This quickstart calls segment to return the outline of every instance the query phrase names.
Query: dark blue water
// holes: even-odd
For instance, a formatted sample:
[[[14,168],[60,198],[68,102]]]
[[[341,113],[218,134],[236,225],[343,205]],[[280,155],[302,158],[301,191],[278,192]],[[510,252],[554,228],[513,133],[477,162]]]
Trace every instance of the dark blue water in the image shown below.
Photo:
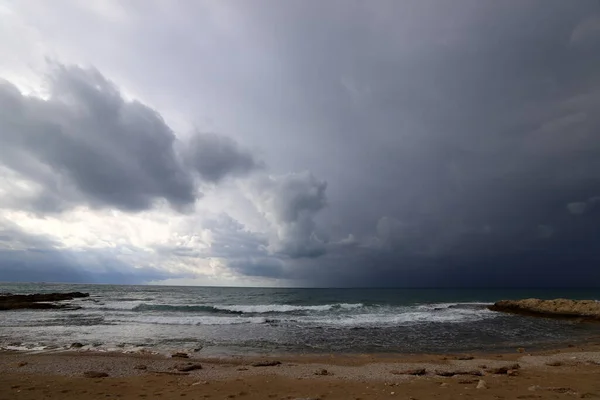
[[[91,293],[91,298],[74,300],[73,304],[83,307],[77,311],[35,310],[4,312],[0,314],[0,346],[12,349],[62,349],[74,342],[83,342],[88,349],[133,351],[144,349],[161,352],[197,349],[208,355],[213,354],[280,352],[332,352],[349,353],[394,352],[410,353],[482,350],[503,350],[517,347],[548,346],[558,343],[581,341],[600,333],[599,326],[572,322],[506,315],[488,311],[485,306],[500,299],[547,298],[600,299],[600,291],[595,289],[344,289],[218,288],[142,286],[36,284],[0,284],[0,292],[23,293],[69,291],[82,291]]]

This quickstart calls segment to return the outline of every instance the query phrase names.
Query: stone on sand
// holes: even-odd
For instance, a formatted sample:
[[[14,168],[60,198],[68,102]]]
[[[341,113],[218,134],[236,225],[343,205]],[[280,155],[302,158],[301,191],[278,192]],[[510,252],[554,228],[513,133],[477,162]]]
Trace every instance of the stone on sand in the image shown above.
[[[393,370],[389,372],[392,374],[397,375],[413,375],[418,376],[425,375],[426,373],[426,369],[424,368],[417,368],[415,369],[397,370]]]
[[[87,371],[83,373],[84,376],[88,378],[102,378],[110,376],[108,374],[104,372],[92,371]]]
[[[260,362],[256,362],[252,364],[252,366],[257,367],[277,366],[281,364],[281,362],[279,361],[262,361]]]

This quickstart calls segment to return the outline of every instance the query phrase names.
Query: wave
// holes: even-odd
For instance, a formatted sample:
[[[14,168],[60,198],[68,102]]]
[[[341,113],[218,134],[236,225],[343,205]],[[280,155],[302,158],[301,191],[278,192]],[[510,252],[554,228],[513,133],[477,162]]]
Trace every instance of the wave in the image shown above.
[[[160,311],[183,312],[190,312],[214,314],[256,314],[277,313],[308,312],[322,312],[336,310],[352,310],[364,307],[363,303],[350,304],[344,303],[306,306],[300,305],[270,304],[262,305],[175,305],[153,304],[141,303],[132,308],[132,311]]]
[[[142,303],[132,308],[132,311],[160,311],[183,312],[197,312],[208,313],[231,314],[244,314],[240,311],[221,309],[213,306],[201,305],[184,306],[182,305],[159,305]]]
[[[231,316],[227,317],[223,316],[192,316],[188,317],[166,316],[141,316],[137,317],[124,319],[112,319],[111,322],[124,323],[153,324],[151,325],[194,325],[198,326],[205,325],[226,325],[249,324],[266,324],[273,323],[269,320],[261,317],[237,317]]]
[[[256,305],[215,305],[214,308],[233,312],[248,313],[283,313],[305,311],[321,312],[335,310],[352,310],[364,307],[363,303],[355,303],[351,304],[347,303],[335,303],[337,304],[313,305],[292,305],[278,304]]]
[[[361,303],[349,304],[342,303],[316,306],[266,305],[244,306],[233,305],[229,306],[197,306],[141,305],[135,308],[139,310],[184,311],[178,315],[139,314],[131,318],[120,314],[118,322],[128,322],[167,325],[220,325],[243,324],[265,324],[273,326],[292,325],[319,328],[339,328],[343,329],[360,327],[369,328],[403,326],[419,324],[454,323],[472,322],[497,317],[498,313],[493,313],[485,308],[485,303],[453,303],[401,306],[364,307]],[[309,310],[326,311],[335,309],[340,310],[344,309],[348,312],[319,312],[299,314],[292,312]],[[185,312],[201,312],[205,315],[184,314]],[[267,314],[278,314],[274,319]]]

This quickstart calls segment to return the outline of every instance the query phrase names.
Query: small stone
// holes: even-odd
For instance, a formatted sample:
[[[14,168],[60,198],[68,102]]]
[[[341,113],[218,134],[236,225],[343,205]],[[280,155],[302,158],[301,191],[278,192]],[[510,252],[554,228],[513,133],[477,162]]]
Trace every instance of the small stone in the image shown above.
[[[199,346],[201,347],[194,348],[193,351],[194,352],[198,352],[202,350],[203,348],[203,346]]]
[[[399,370],[394,370],[390,371],[391,374],[398,375],[413,375],[418,376],[425,375],[426,373],[426,369],[424,368],[419,368],[415,369]]]
[[[84,345],[83,344],[79,342],[74,342],[76,343],[72,343],[70,347],[73,348],[82,348]]]
[[[509,370],[515,370],[520,369],[520,365],[516,363],[514,364],[500,367],[496,368],[490,368],[485,371],[489,373],[492,374],[507,374]]]
[[[443,382],[445,383],[441,383],[440,386],[441,387],[448,387],[449,385],[450,384]]]
[[[176,352],[171,355],[172,358],[189,358],[189,355],[186,353],[180,352]]]
[[[147,366],[142,364],[140,364],[135,366],[134,365],[134,369],[139,370],[147,370]]]
[[[555,361],[551,361],[546,363],[547,366],[551,366],[555,367],[562,366],[563,364],[563,362],[557,360]]]
[[[195,364],[179,365],[175,366],[176,369],[181,372],[188,372],[196,370],[202,369],[202,365],[197,363]]]
[[[483,380],[479,380],[478,385],[477,383],[476,389],[486,389],[488,388],[487,383]]]
[[[108,374],[104,372],[92,371],[85,371],[83,375],[88,378],[102,378],[110,376]]]
[[[256,362],[252,364],[252,366],[257,367],[277,366],[281,364],[281,362],[279,361],[263,361],[261,362]]]
[[[314,375],[326,376],[329,375],[334,375],[326,369],[320,369],[316,371],[315,370]]]
[[[461,356],[457,356],[456,359],[457,360],[473,360],[474,358],[473,356],[465,355]]]
[[[390,395],[395,395],[395,392],[390,392]]]
[[[520,346],[517,350],[517,352],[522,353],[526,352],[525,351],[525,349],[521,347]]]
[[[518,370],[511,369],[507,371],[507,375],[510,376],[517,376],[519,375]]]
[[[531,385],[533,386],[529,386],[528,389],[530,391],[536,391],[542,389],[542,387],[538,385]]]
[[[28,362],[19,362],[17,365],[17,367],[22,367],[28,365]]]

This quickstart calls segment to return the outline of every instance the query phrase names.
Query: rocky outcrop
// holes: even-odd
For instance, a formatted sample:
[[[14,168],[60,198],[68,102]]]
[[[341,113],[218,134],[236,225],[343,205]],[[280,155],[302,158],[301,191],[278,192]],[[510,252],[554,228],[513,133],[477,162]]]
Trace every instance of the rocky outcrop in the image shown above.
[[[0,311],[4,310],[27,309],[75,309],[80,307],[74,307],[70,305],[60,304],[55,304],[54,302],[70,300],[77,298],[89,297],[89,293],[75,292],[68,293],[52,293],[42,294],[20,295],[12,295],[12,294],[0,296]]]
[[[496,311],[523,315],[556,318],[568,318],[589,320],[600,321],[600,302],[593,300],[579,300],[557,299],[551,300],[529,299],[521,300],[505,300],[499,301],[488,307],[491,311]]]

